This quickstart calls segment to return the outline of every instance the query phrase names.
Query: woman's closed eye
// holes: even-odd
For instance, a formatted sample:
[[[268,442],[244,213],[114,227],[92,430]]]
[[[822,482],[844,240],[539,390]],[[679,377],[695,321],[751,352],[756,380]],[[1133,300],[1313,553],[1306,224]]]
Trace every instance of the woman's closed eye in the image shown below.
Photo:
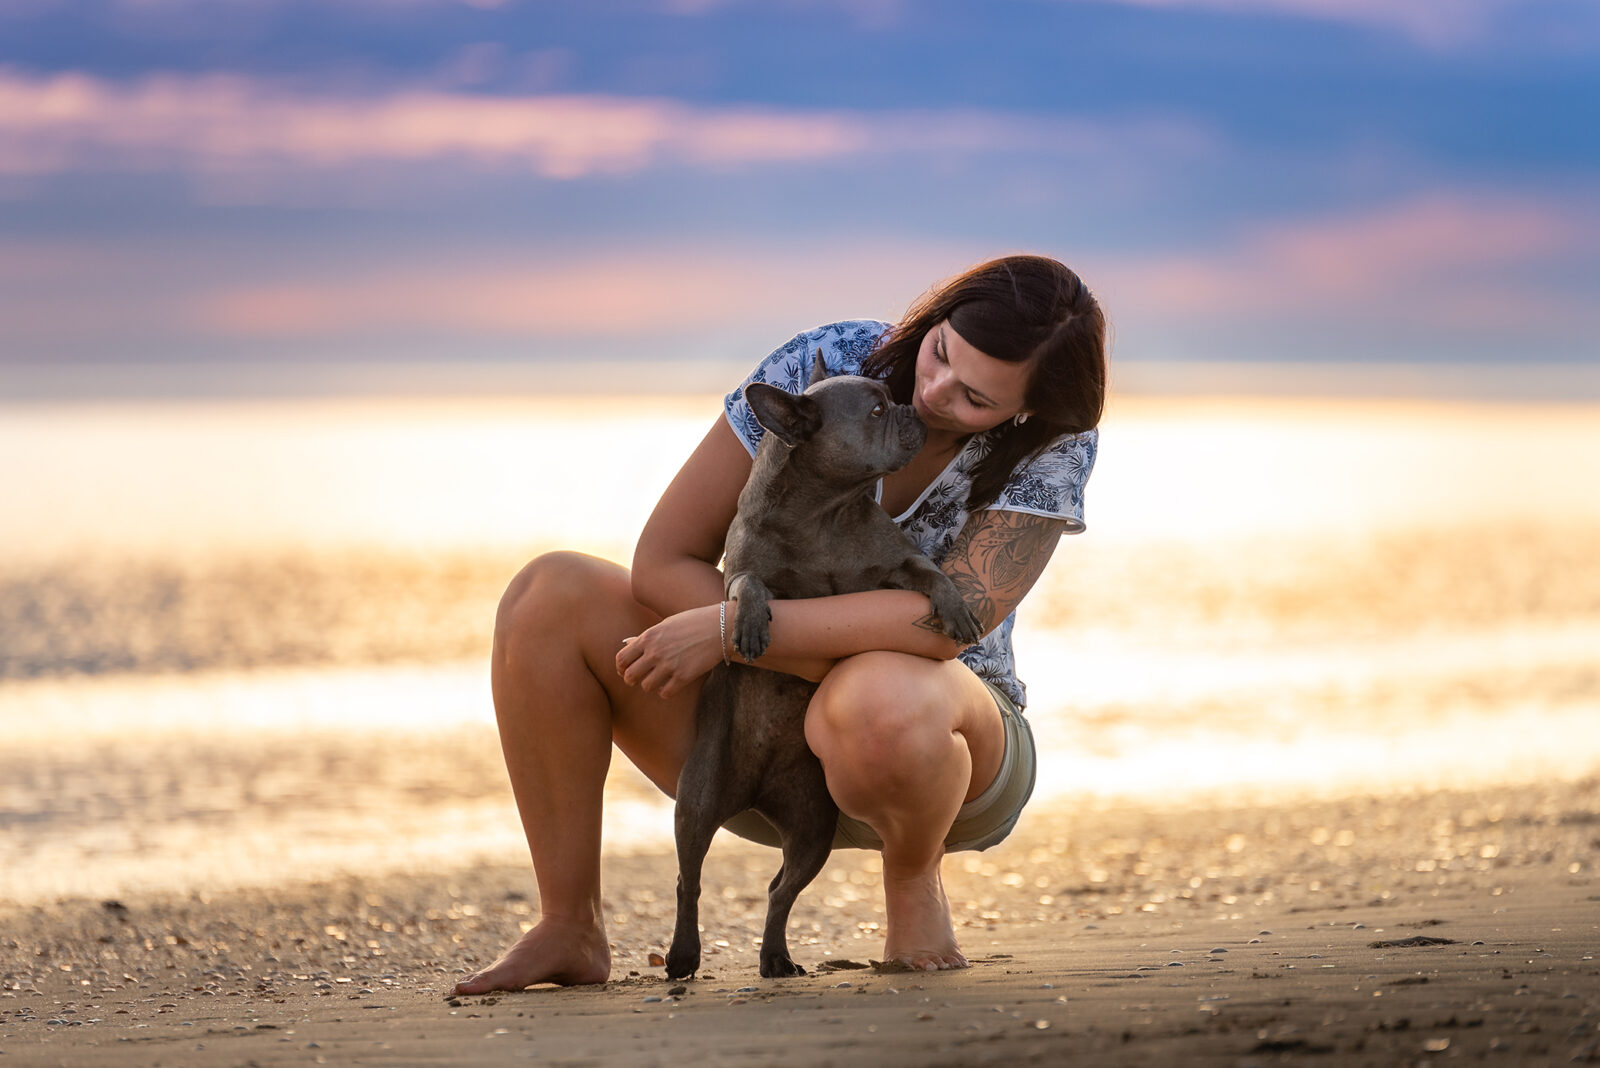
[[[965,399],[975,408],[986,409],[994,406],[983,398],[975,394],[970,390],[965,390]],[[948,365],[949,361],[945,349],[944,342],[942,336],[936,340],[934,347],[935,359],[940,365]]]

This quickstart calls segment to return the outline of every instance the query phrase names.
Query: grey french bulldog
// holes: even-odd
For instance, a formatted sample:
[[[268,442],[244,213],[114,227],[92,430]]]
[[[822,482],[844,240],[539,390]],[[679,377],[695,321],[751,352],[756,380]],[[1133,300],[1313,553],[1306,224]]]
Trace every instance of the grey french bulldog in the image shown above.
[[[796,395],[760,382],[747,385],[744,396],[765,431],[725,543],[725,596],[738,600],[732,646],[746,662],[760,657],[769,645],[770,598],[805,598],[883,588],[907,588],[927,595],[944,634],[967,645],[979,639],[982,629],[951,580],[919,552],[873,497],[876,480],[910,462],[926,440],[927,430],[910,406],[895,404],[884,384],[858,375],[827,378],[820,351],[806,392]],[[679,777],[675,815],[679,874],[676,928],[665,966],[669,978],[689,977],[700,967],[699,902],[704,859],[716,829],[736,814],[753,808],[780,832],[783,864],[771,883],[759,970],[763,978],[805,974],[787,952],[786,927],[794,900],[824,866],[834,839],[838,810],[827,789],[822,766],[805,741],[802,722],[816,682],[735,662],[714,667],[699,696],[695,742]]]

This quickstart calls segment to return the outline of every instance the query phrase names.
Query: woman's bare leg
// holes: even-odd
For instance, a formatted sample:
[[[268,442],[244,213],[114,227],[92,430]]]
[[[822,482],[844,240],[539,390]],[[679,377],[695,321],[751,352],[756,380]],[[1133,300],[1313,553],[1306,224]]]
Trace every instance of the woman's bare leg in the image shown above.
[[[968,966],[958,946],[940,873],[944,839],[962,804],[984,792],[998,772],[1004,752],[1004,728],[991,693],[960,661],[938,661],[892,652],[875,652],[842,660],[825,678],[807,711],[806,739],[825,767],[829,790],[843,812],[870,825],[883,840],[883,878],[886,912],[885,958],[928,970]]]
[[[671,793],[693,737],[697,686],[665,700],[622,683],[613,662],[622,641],[659,621],[657,616],[633,600],[627,571],[618,565],[576,553],[552,553],[532,561],[509,585],[497,614],[491,670],[492,691],[504,756],[535,871],[540,901],[540,921],[491,965],[459,981],[457,993],[515,990],[540,982],[578,984],[603,982],[610,974],[610,954],[601,906],[600,870],[602,794],[614,742],[655,782]]]

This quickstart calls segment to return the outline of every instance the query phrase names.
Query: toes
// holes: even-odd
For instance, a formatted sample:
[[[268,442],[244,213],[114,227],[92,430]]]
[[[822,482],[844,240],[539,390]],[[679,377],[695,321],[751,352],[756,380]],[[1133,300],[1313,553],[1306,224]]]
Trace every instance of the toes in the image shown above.
[[[956,970],[970,967],[970,963],[960,951],[949,954],[933,953],[927,955],[915,954],[886,958],[885,964],[899,965],[898,969],[892,967],[884,970],[904,970],[934,972],[944,970]]]

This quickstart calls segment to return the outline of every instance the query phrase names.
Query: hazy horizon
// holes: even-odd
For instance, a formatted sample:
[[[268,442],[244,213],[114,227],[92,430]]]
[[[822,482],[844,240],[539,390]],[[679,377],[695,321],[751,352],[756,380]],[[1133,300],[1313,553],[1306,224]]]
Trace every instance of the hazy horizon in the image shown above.
[[[452,361],[405,360],[180,361],[0,365],[0,404],[273,398],[552,397],[615,394],[633,397],[721,395],[732,389],[755,364],[733,358],[653,360],[604,357],[582,361],[545,359]],[[1474,362],[1170,361],[1113,359],[1109,391],[1115,396],[1356,398],[1525,403],[1586,403],[1600,400],[1600,364]]]

